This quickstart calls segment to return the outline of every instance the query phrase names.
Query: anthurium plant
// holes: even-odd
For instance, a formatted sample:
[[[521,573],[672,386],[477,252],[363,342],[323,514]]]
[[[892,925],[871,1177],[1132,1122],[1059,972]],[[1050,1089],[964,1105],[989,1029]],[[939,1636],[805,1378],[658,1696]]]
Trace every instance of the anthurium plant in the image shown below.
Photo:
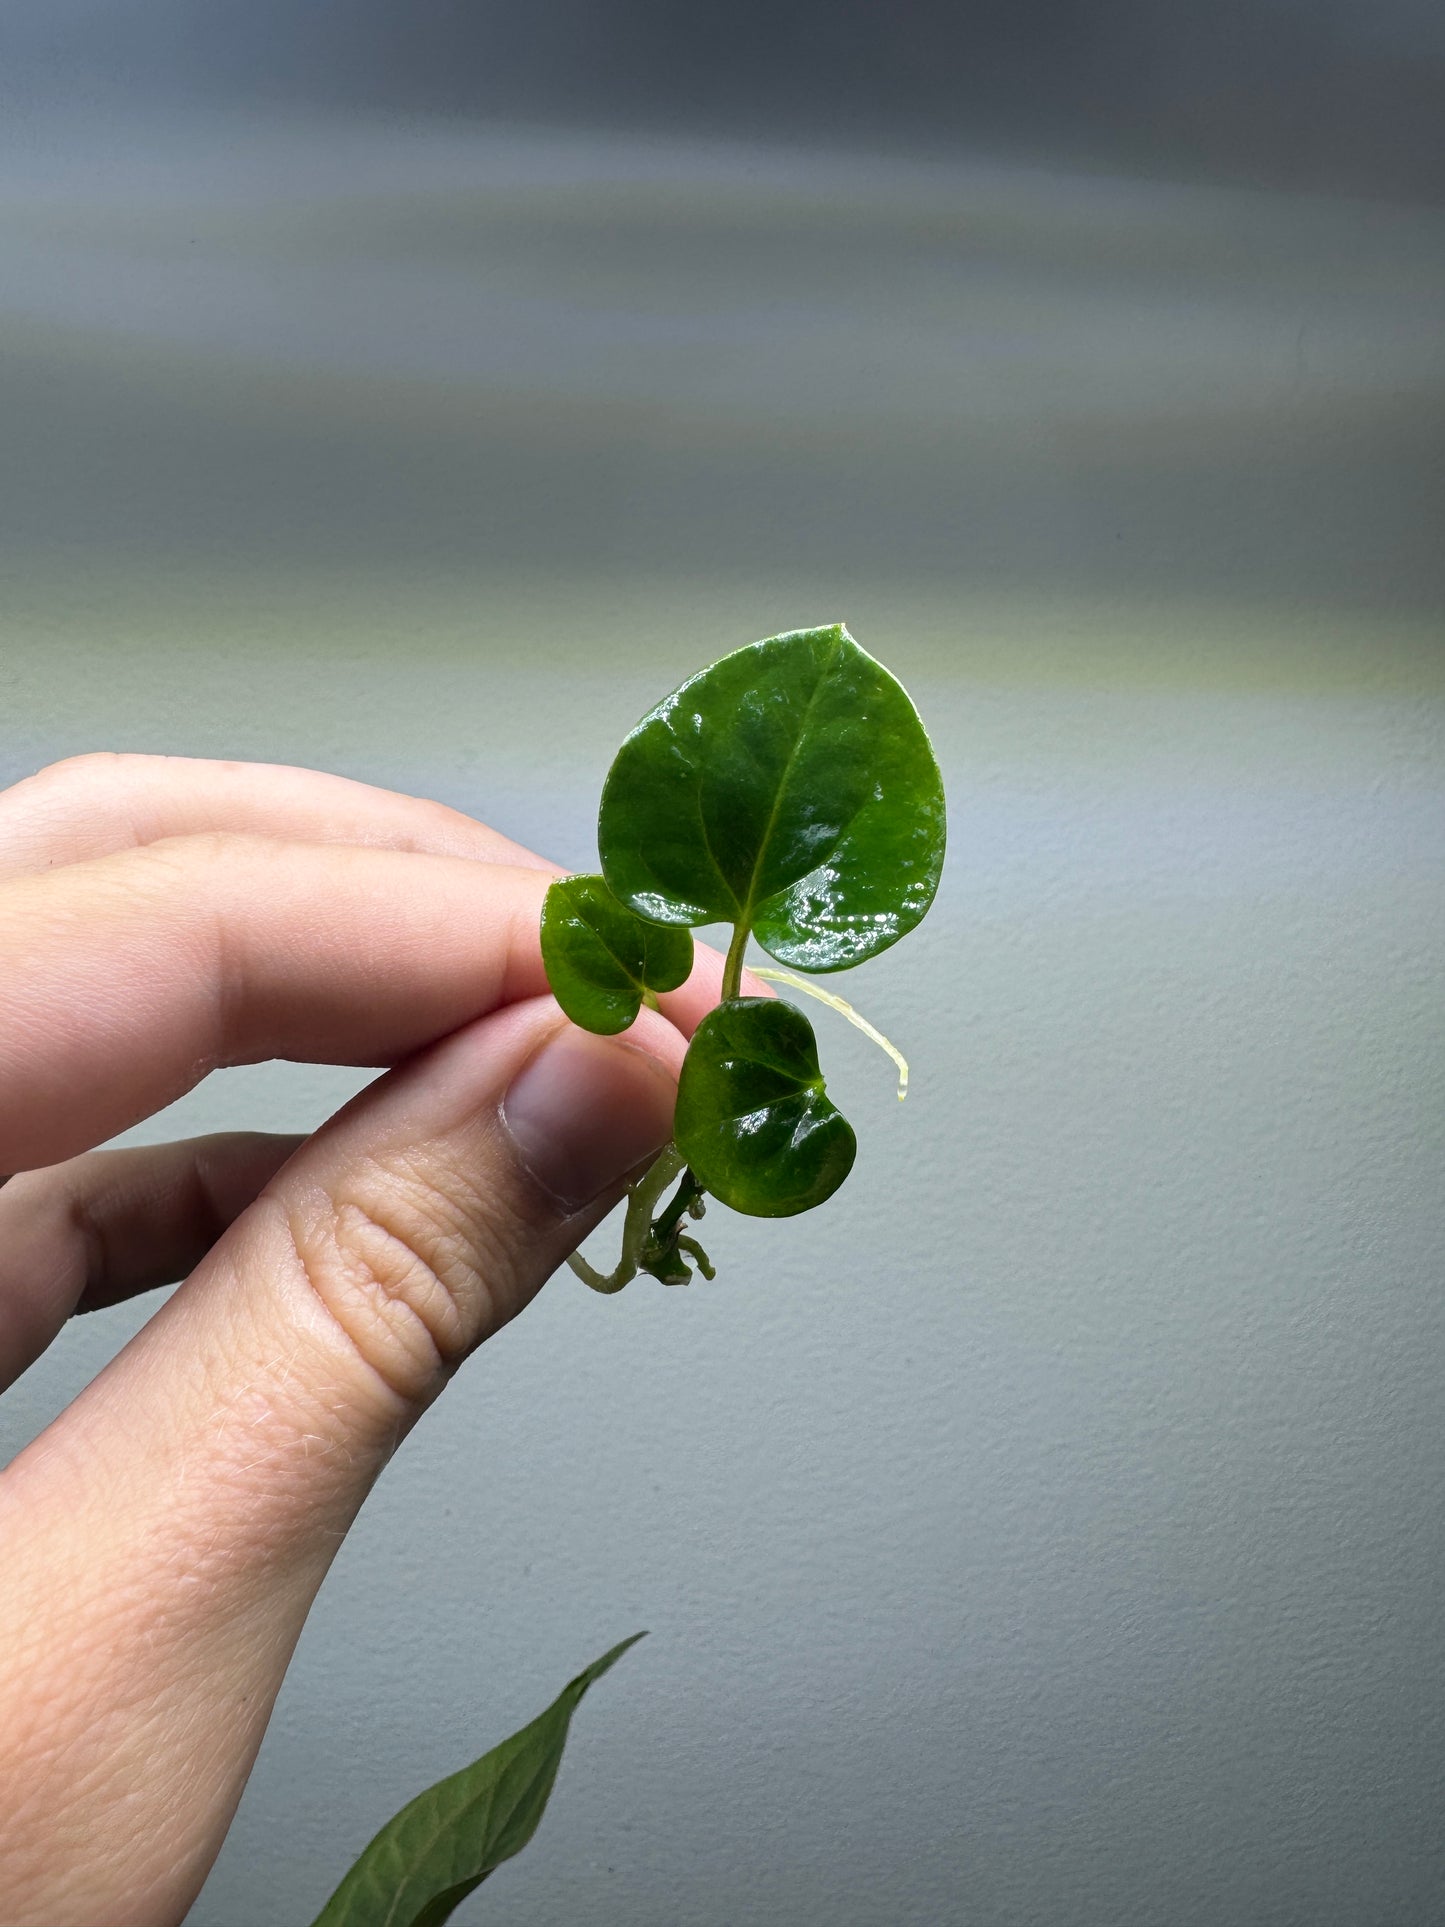
[[[731,925],[720,1003],[698,1025],[681,1072],[673,1140],[630,1191],[618,1264],[604,1276],[577,1253],[571,1265],[596,1290],[614,1293],[641,1272],[673,1285],[714,1269],[689,1227],[711,1196],[745,1215],[786,1217],[824,1203],[849,1174],[856,1152],[855,1132],[827,1094],[812,1025],[795,1005],[739,993],[749,939],[779,962],[816,975],[851,970],[916,927],[933,901],[945,851],[945,807],[940,773],[928,736],[904,688],[837,624],[781,634],[733,652],[692,677],[646,714],[625,739],[606,778],[598,816],[600,873],[567,877],[551,885],[543,910],[541,945],[552,992],[574,1023],[600,1034],[617,1033],[690,974],[693,926]]]

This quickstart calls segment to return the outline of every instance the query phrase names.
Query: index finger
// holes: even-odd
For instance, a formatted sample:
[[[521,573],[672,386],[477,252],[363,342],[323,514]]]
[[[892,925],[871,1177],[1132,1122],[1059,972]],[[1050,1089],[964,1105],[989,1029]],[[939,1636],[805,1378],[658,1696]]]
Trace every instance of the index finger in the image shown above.
[[[89,1149],[184,1094],[214,1068],[271,1058],[377,1066],[390,1064],[500,1005],[547,991],[539,944],[540,908],[551,875],[538,869],[385,849],[288,843],[263,838],[210,835],[175,839],[11,881],[0,888],[0,1172],[36,1168]],[[665,1000],[667,1016],[686,1033],[718,997],[722,959],[700,947],[690,982]]]
[[[96,751],[55,763],[0,793],[0,878],[37,872],[172,838],[208,832],[266,836],[305,843],[345,843],[519,865],[556,873],[557,866],[468,815],[434,801],[387,790],[325,772],[282,765]]]

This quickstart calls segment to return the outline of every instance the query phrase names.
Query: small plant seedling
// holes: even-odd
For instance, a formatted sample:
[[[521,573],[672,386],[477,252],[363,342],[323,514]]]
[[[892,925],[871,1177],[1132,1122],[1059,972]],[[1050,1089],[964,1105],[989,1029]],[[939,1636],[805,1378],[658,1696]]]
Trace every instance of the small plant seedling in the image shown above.
[[[692,927],[724,922],[732,926],[718,1005],[698,1024],[680,1075],[673,1139],[629,1191],[619,1264],[605,1276],[575,1253],[572,1268],[597,1291],[616,1292],[642,1271],[670,1285],[714,1269],[687,1225],[701,1217],[708,1195],[749,1216],[787,1217],[824,1203],[849,1174],[857,1150],[853,1129],[827,1095],[812,1025],[792,1004],[739,994],[748,940],[795,970],[827,974],[855,967],[915,928],[934,900],[945,850],[945,808],[941,777],[928,736],[904,688],[838,624],[781,634],[738,650],[692,677],[645,715],[623,742],[605,781],[597,824],[601,873],[561,878],[547,891],[540,939],[549,982],[563,1011],[583,1029],[614,1035],[687,978],[692,965]],[[848,1005],[788,974],[767,971],[859,1021]]]

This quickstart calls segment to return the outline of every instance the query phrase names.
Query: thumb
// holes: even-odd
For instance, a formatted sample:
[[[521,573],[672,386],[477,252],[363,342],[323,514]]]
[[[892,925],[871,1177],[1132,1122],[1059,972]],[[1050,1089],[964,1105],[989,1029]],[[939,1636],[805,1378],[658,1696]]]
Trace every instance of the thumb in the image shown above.
[[[627,1176],[661,1147],[670,1132],[676,1085],[665,1059],[680,1061],[683,1040],[660,1018],[638,1028],[655,1051],[581,1032],[561,1019],[548,999],[479,1022],[345,1111],[267,1187],[234,1262],[264,1277],[285,1280],[326,1354],[341,1348],[329,1397],[346,1383],[351,1433],[375,1420],[382,1442],[433,1396],[462,1357],[522,1309],[557,1266],[618,1199]],[[261,1307],[269,1329],[282,1308],[268,1300]],[[297,1307],[287,1304],[288,1324],[297,1325]]]
[[[667,1139],[683,1038],[648,1011],[625,1041],[591,1037],[570,1027],[544,998],[495,1012],[380,1078],[302,1147],[133,1342],[5,1475],[5,1501],[27,1528],[0,1595],[0,1653],[24,1651],[24,1677],[1,1683],[11,1718],[0,1742],[0,1779],[40,1802],[48,1832],[76,1843],[62,1899],[36,1891],[35,1918],[158,1923],[183,1917],[222,1841],[307,1610],[339,1542],[386,1457],[465,1355],[521,1309],[621,1194],[626,1178]]]

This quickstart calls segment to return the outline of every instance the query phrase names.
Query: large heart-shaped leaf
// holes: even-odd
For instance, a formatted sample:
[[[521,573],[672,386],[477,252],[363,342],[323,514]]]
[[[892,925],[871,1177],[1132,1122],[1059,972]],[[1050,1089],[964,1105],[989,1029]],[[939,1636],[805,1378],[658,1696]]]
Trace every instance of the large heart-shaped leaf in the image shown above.
[[[538,1718],[472,1764],[422,1792],[381,1829],[339,1885],[312,1927],[441,1927],[458,1905],[502,1862],[522,1850],[537,1829],[555,1780],[573,1712],[587,1690],[643,1635],[639,1633],[619,1644],[577,1676]]]
[[[704,1018],[693,1037],[680,1076],[674,1131],[676,1144],[706,1189],[730,1207],[746,1214],[769,1217],[793,1215],[824,1202],[845,1179],[855,1159],[856,1141],[851,1126],[826,1095],[812,1026],[797,1008],[772,998],[743,998],[720,1004]]]
[[[650,993],[672,990],[684,982],[692,969],[693,943],[689,931],[644,920],[616,899],[601,876],[579,875],[556,880],[547,890],[541,919],[541,949],[549,984],[564,1013],[575,1023],[592,1032],[608,1035],[627,1029]]]
[[[763,947],[781,961],[816,973],[847,968],[886,948],[919,923],[935,895],[944,855],[945,819],[941,778],[928,737],[903,687],[839,625],[783,634],[736,651],[690,679],[647,715],[625,739],[606,780],[598,823],[602,868],[612,891],[641,915],[665,924],[696,925],[725,920],[752,930]]]

